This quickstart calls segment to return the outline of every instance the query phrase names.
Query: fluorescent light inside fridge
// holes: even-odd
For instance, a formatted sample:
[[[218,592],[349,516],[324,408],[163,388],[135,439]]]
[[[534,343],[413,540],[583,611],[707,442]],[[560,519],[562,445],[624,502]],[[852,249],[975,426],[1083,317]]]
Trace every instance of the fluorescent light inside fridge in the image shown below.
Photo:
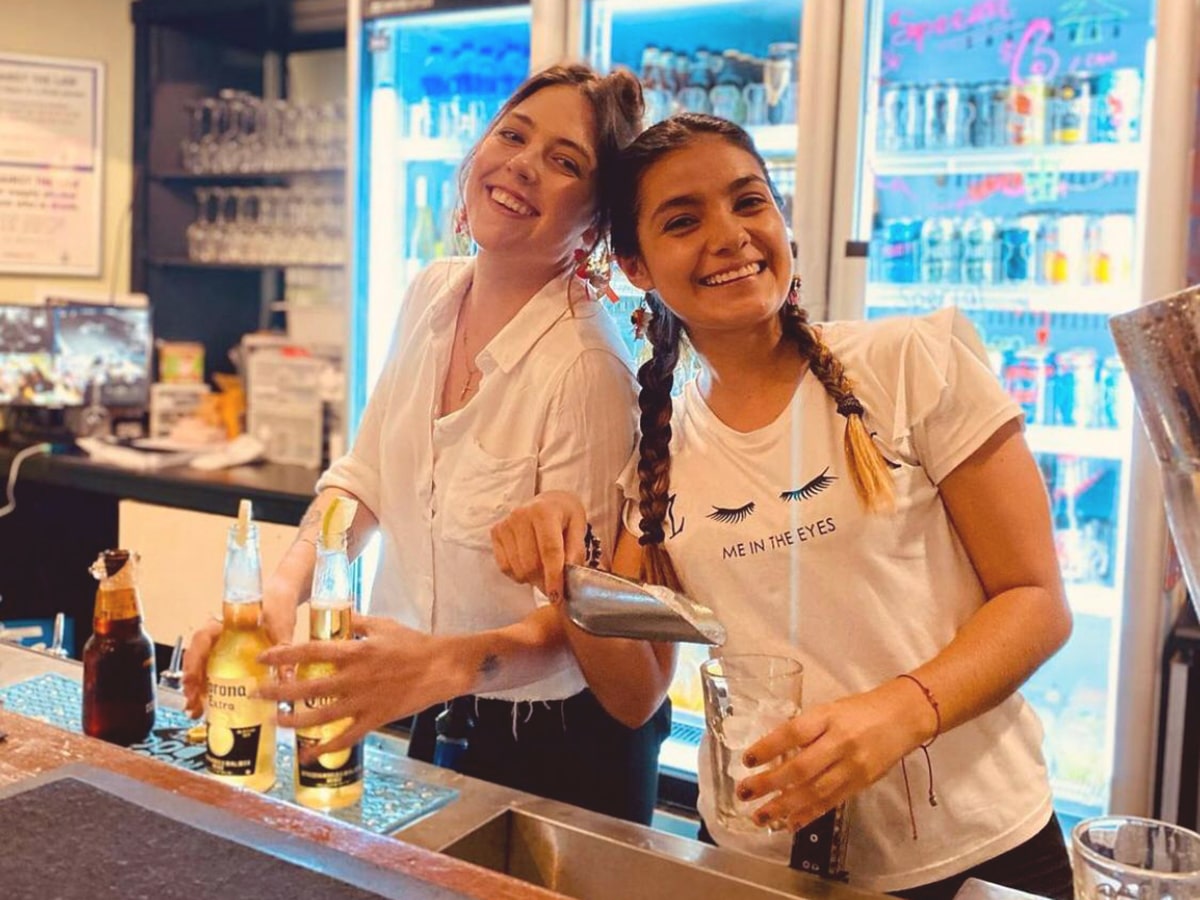
[[[886,0],[869,4],[853,234],[870,246],[863,316],[876,318],[957,305],[982,333],[994,372],[1026,415],[1026,436],[1047,484],[1060,563],[1076,626],[1068,646],[1031,678],[1022,692],[1041,715],[1056,809],[1065,824],[1108,807],[1115,740],[1113,730],[1126,546],[1129,472],[1133,414],[1129,386],[1107,328],[1107,316],[1137,304],[1141,280],[1149,99],[1157,10],[1153,0],[1010,0],[1004,3],[967,3],[948,0]]]
[[[512,4],[379,18],[365,22],[363,103],[367,119],[364,148],[366,271],[365,280],[368,332],[364,378],[368,390],[376,382],[390,346],[393,328],[408,284],[422,267],[434,259],[464,251],[463,239],[455,234],[453,221],[458,202],[458,169],[463,158],[505,99],[525,78],[529,69],[530,5]]]

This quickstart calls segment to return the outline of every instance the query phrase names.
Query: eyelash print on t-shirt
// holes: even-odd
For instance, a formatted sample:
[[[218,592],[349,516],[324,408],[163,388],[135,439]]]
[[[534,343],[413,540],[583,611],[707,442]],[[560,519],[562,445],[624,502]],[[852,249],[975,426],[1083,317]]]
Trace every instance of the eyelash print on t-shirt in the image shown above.
[[[755,504],[752,500],[741,507],[733,509],[729,509],[713,506],[713,512],[706,514],[708,518],[724,523],[731,524],[736,524],[741,522],[753,514],[755,508]]]
[[[837,480],[837,476],[828,475],[829,468],[827,466],[820,474],[799,488],[789,491],[781,492],[779,496],[781,500],[792,502],[810,499],[828,487]]]

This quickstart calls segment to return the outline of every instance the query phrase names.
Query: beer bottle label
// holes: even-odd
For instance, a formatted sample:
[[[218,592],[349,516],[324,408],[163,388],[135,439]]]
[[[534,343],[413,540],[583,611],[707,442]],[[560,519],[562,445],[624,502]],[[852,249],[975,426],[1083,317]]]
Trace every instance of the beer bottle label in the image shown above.
[[[312,763],[297,763],[297,779],[300,787],[335,789],[355,784],[361,781],[363,773],[362,756],[362,743],[347,749],[319,755]],[[303,734],[296,732],[297,751],[316,746],[332,735],[321,734],[318,729],[311,729],[309,733]]]
[[[257,686],[257,679],[209,679],[208,683],[207,744],[206,760],[211,773],[223,776],[251,776],[257,772],[260,744],[264,738],[264,730],[268,731],[273,742],[273,728],[264,728],[273,723],[274,703],[252,698]]]

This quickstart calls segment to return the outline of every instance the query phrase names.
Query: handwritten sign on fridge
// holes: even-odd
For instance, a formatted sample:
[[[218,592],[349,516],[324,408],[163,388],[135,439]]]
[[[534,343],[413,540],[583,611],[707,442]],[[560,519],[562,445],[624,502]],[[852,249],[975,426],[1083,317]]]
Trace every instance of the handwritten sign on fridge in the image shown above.
[[[0,272],[52,274],[62,276],[100,276],[102,260],[102,183],[103,63],[13,55],[0,53]]]

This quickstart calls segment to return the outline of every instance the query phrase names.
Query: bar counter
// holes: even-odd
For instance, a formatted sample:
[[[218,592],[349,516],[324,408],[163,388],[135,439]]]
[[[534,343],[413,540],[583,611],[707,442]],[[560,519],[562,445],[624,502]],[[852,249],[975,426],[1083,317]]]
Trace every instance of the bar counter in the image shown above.
[[[430,887],[435,897],[461,896],[491,900],[537,900],[554,897],[636,900],[679,897],[688,900],[763,900],[796,896],[828,900],[878,900],[878,895],[822,881],[771,863],[476,780],[407,758],[395,739],[372,736],[395,746],[395,758],[388,763],[415,781],[455,788],[457,799],[384,837],[272,798],[234,788],[213,779],[0,708],[0,731],[8,734],[0,744],[0,791],[72,763],[85,763],[192,800],[277,832],[284,839],[301,839]],[[82,665],[0,642],[0,689],[48,672],[79,680]],[[160,688],[160,705],[181,708],[180,695]],[[403,896],[423,896],[410,889]]]

